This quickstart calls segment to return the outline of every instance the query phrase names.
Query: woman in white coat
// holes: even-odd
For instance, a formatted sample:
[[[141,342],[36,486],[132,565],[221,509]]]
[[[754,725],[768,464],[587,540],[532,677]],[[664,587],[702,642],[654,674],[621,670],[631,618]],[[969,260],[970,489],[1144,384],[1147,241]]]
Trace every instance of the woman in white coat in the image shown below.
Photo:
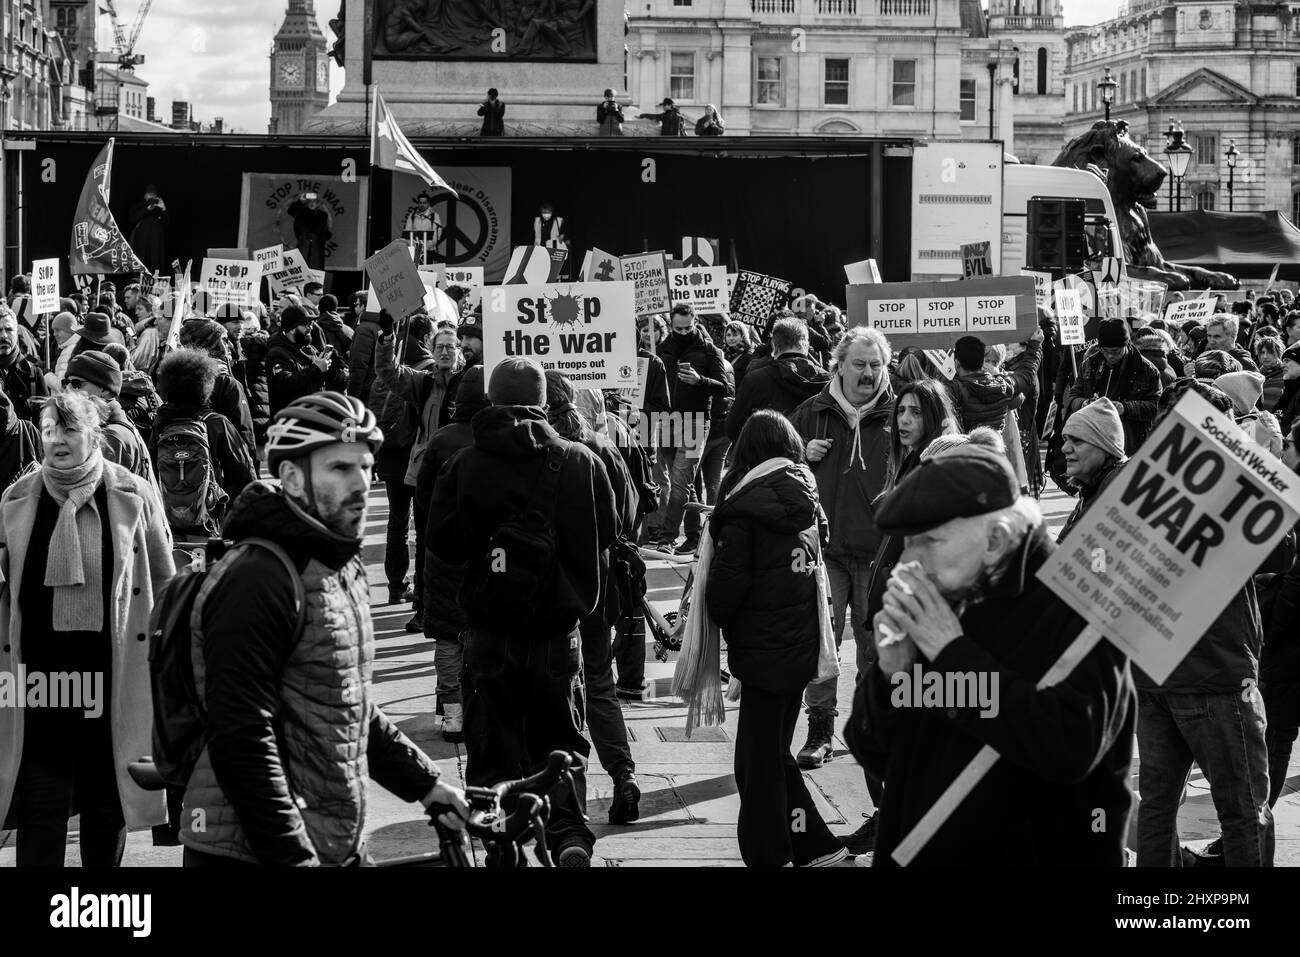
[[[0,499],[0,674],[14,675],[22,706],[0,707],[0,820],[16,830],[17,866],[63,866],[69,813],[79,813],[82,865],[115,867],[121,863],[127,830],[165,822],[164,793],[143,791],[128,777],[127,764],[151,752],[152,709],[148,659],[148,624],[155,593],[174,572],[170,536],[155,492],[145,481],[103,458],[96,400],[72,390],[46,399],[40,418],[44,457],[41,469],[17,481]]]

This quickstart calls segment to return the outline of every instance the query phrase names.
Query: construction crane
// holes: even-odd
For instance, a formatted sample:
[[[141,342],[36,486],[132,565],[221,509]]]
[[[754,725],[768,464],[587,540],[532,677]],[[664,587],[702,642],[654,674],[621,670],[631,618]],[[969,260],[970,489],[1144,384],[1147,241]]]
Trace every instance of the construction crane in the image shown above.
[[[143,55],[134,53],[134,48],[142,30],[143,24],[153,0],[142,0],[128,34],[124,29],[120,20],[113,0],[105,0],[105,8],[101,8],[101,12],[106,12],[109,16],[113,30],[115,49],[120,70],[129,73],[134,72],[135,66],[142,64],[145,59]]]

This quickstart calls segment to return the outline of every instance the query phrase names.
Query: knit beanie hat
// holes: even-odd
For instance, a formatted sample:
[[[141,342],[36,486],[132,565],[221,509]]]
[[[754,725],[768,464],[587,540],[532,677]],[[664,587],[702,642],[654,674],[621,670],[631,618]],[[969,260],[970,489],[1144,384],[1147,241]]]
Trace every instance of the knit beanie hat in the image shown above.
[[[1064,425],[1063,436],[1080,440],[1100,448],[1120,460],[1125,459],[1124,434],[1121,419],[1113,402],[1108,398],[1102,397],[1083,407],[1071,415]]]
[[[1288,348],[1283,352],[1281,357],[1283,361],[1291,361],[1300,364],[1300,343],[1296,343]]]
[[[1256,372],[1248,371],[1238,371],[1224,374],[1213,381],[1213,385],[1228,395],[1232,402],[1237,415],[1243,415],[1255,408],[1263,393],[1264,376]]]
[[[280,315],[280,327],[283,331],[287,332],[299,326],[308,324],[309,318],[306,312],[301,306],[295,305],[285,306]]]
[[[540,407],[546,404],[546,379],[540,364],[534,360],[518,357],[513,357],[500,361],[493,370],[488,384],[488,396],[491,403],[498,406],[525,406]]]
[[[115,342],[111,342],[104,347],[103,352],[116,361],[123,372],[133,369],[129,351],[124,345]]]
[[[70,312],[64,311],[58,313],[55,317],[52,323],[52,330],[59,331],[72,332],[76,325],[76,316]]]
[[[67,365],[66,378],[79,378],[108,390],[116,397],[120,394],[122,383],[121,369],[114,359],[100,351],[87,351],[74,356]]]
[[[1106,318],[1099,323],[1098,336],[1099,346],[1107,348],[1121,347],[1127,345],[1130,339],[1130,330],[1128,324],[1124,319],[1116,318]]]

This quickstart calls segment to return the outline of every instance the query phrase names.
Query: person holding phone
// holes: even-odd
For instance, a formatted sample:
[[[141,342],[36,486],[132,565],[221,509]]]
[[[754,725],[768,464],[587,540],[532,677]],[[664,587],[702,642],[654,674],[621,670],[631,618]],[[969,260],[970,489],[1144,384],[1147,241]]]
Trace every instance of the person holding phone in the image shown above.
[[[596,110],[600,136],[623,136],[624,113],[622,107],[615,98],[615,91],[611,88],[607,88],[604,92],[604,99],[597,106]]]

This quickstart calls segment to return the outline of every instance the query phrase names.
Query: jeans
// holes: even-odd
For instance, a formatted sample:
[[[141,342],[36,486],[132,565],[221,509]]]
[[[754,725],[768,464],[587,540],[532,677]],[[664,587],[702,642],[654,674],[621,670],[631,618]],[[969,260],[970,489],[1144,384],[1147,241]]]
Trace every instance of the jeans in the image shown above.
[[[415,488],[407,485],[406,492],[412,503],[415,522],[415,553],[414,566],[415,598],[413,604],[414,611],[419,612],[423,607],[423,592],[425,553],[425,537],[428,520],[428,508],[421,506],[414,496]]]
[[[1265,716],[1262,698],[1257,691],[1202,694],[1138,692],[1138,747],[1140,762],[1137,854],[1138,866],[1173,867],[1182,866],[1176,816],[1193,762],[1200,766],[1207,777],[1222,833],[1225,866],[1273,866],[1274,826],[1269,803],[1268,757],[1265,741]]]
[[[563,843],[577,841],[591,849],[596,838],[585,822],[586,792],[585,769],[590,747],[582,733],[585,722],[585,706],[581,675],[581,643],[579,631],[547,638],[524,630],[507,634],[470,627],[465,644],[462,682],[467,785],[488,786],[540,772],[553,749],[577,753],[582,765],[573,772],[577,801],[562,782],[549,794],[552,809],[547,828],[547,847],[557,851]]]
[[[75,807],[80,816],[80,850],[84,868],[119,867],[125,850],[126,825],[117,783],[111,728],[111,708],[107,702],[100,718],[86,719],[80,713],[68,714],[61,710],[28,710],[23,752],[13,799],[16,828],[16,866],[21,867],[64,867],[70,809]]]
[[[704,488],[704,500],[711,505],[717,505],[717,497],[724,465],[731,443],[720,423],[718,423],[703,450],[700,469]]]
[[[1300,684],[1270,684],[1261,682],[1259,687],[1264,700],[1268,721],[1265,734],[1268,757],[1270,787],[1269,792],[1269,806],[1274,807],[1286,783],[1291,753],[1300,730]]]
[[[406,485],[404,479],[405,469],[398,473],[382,475],[389,507],[384,564],[385,573],[390,590],[401,591],[410,563],[408,551],[408,531],[414,490]]]
[[[745,684],[741,698],[735,745],[734,772],[740,799],[737,836],[742,858],[746,866],[782,866],[791,861],[798,867],[839,849],[842,845],[822,820],[791,750],[800,704],[799,694],[776,694]]]
[[[653,479],[659,490],[655,511],[648,514],[644,522],[646,540],[653,543],[658,541],[660,529],[667,509],[670,490],[671,490],[670,473],[674,449],[660,446],[652,463]]]
[[[679,448],[672,451],[669,473],[670,488],[667,505],[659,531],[659,538],[661,542],[675,541],[681,525],[687,502],[695,498],[694,485],[701,462],[701,458],[689,456],[685,448]]]
[[[436,695],[438,705],[462,704],[461,682],[463,666],[464,638],[463,634],[455,638],[438,637],[435,641]]]
[[[874,657],[874,645],[870,631],[866,625],[869,586],[872,561],[855,557],[834,558],[827,556],[825,561],[832,597],[832,623],[837,649],[841,643],[846,615],[851,612],[852,629],[858,648],[857,656],[860,663],[864,653]],[[837,678],[810,682],[806,688],[804,700],[809,715],[819,714],[837,717]]]
[[[610,629],[598,620],[581,625],[583,669],[587,706],[587,714],[590,736],[602,766],[615,782],[635,769],[622,710],[614,691]]]

